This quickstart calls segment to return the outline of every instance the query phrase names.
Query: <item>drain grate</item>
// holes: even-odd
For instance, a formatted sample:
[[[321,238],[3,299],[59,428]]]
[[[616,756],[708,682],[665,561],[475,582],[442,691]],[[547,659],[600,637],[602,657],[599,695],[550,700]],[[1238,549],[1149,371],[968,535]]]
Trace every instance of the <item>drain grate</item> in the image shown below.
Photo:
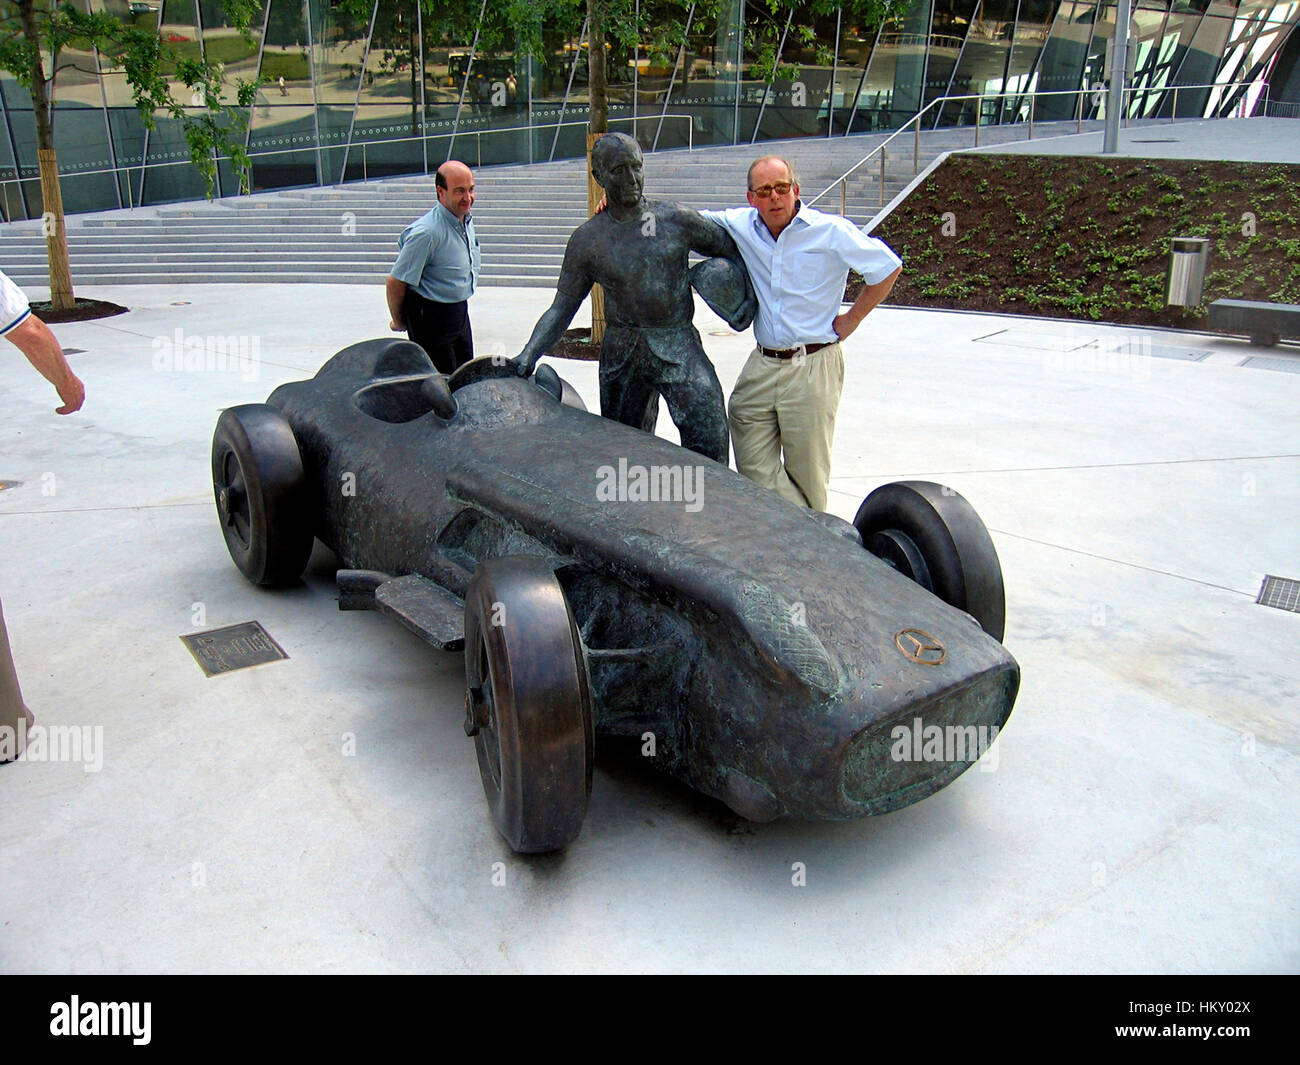
[[[1283,610],[1300,613],[1300,581],[1273,576],[1266,576],[1256,602],[1259,604]]]
[[[1245,367],[1259,368],[1269,370],[1296,373],[1300,373],[1300,359],[1291,359],[1283,357],[1250,356],[1238,365]]]
[[[1069,352],[1097,343],[1093,334],[1057,334],[1012,328],[1002,330],[976,338],[972,341],[1038,350]]]
[[[1107,342],[1105,350],[1113,353],[1196,362],[1204,361],[1213,352],[1207,349],[1199,349],[1153,344],[1148,337],[1134,337]]]
[[[289,657],[256,620],[231,626],[180,637],[208,677],[223,673]]]

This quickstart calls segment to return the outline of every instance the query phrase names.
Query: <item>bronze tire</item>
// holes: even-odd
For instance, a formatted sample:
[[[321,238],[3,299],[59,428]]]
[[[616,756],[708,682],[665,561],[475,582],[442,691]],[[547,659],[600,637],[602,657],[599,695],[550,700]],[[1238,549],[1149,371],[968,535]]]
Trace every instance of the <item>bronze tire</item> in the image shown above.
[[[1001,641],[1005,630],[1005,593],[999,560],[985,525],[971,505],[961,495],[932,482],[908,481],[881,485],[864,500],[854,520],[866,548],[951,605],[971,614],[988,634]]]
[[[577,837],[584,819],[591,787],[594,746],[591,692],[583,647],[562,587],[546,561],[533,557],[510,557],[485,561],[467,590],[465,638],[468,730],[472,732],[485,793],[495,826],[514,852],[539,853],[561,849]]]
[[[310,504],[300,452],[289,424],[276,409],[259,403],[232,407],[222,412],[214,433],[212,451],[212,476],[218,513],[226,543],[234,563],[249,581],[260,586],[281,586],[296,583],[305,568],[314,542]]]

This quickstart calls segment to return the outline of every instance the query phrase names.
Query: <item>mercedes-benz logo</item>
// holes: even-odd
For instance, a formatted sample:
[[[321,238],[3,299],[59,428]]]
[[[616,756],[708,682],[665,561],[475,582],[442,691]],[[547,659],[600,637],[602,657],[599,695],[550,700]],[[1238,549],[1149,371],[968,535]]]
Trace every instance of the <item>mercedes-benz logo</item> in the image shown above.
[[[946,650],[937,638],[922,630],[907,627],[895,634],[895,644],[906,657],[919,664],[930,666],[936,666],[946,661]]]

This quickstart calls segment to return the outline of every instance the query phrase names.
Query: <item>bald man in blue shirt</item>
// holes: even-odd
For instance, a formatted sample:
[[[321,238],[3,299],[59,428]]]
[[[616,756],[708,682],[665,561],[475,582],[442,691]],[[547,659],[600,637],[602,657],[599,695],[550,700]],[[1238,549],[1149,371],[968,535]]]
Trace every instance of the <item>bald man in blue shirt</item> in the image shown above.
[[[437,206],[408,226],[400,236],[398,257],[385,283],[392,331],[407,330],[408,338],[423,347],[439,371],[447,375],[473,358],[473,341],[467,303],[477,284],[481,261],[479,244],[470,212],[475,198],[474,176],[468,165],[448,160],[436,171]]]
[[[844,360],[840,345],[887,295],[901,272],[901,260],[884,242],[868,236],[846,219],[801,205],[798,182],[788,161],[771,155],[754,161],[748,172],[748,208],[700,212],[724,225],[735,241],[748,270],[760,305],[753,325],[757,345],[744,366],[729,400],[728,416],[739,472],[799,505],[825,511],[835,419],[844,378]],[[850,308],[840,311],[849,269],[862,275],[867,284]]]

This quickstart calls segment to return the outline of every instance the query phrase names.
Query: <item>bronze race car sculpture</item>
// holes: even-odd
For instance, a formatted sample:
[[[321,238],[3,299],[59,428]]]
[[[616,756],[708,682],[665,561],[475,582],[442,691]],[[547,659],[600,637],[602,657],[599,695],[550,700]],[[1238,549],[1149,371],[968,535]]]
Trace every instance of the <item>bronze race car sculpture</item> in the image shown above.
[[[1004,615],[1002,577],[992,540],[973,509],[955,492],[923,481],[886,484],[866,498],[853,524],[795,507],[724,466],[663,439],[586,412],[573,390],[545,363],[524,379],[505,360],[478,359],[443,378],[420,348],[402,339],[357,343],[332,357],[312,379],[279,386],[265,402],[225,409],[216,425],[211,462],[218,510],[229,553],[250,582],[271,587],[298,581],[317,537],[337,554],[340,608],[382,610],[440,649],[465,651],[466,715],[494,823],[515,852],[561,849],[578,835],[590,796],[595,733],[654,740],[655,764],[754,822],[777,818],[844,819],[893,810],[931,795],[978,757],[973,742],[960,751],[900,748],[900,730],[966,734],[1002,728],[1013,706],[1020,670],[1001,642]]]

